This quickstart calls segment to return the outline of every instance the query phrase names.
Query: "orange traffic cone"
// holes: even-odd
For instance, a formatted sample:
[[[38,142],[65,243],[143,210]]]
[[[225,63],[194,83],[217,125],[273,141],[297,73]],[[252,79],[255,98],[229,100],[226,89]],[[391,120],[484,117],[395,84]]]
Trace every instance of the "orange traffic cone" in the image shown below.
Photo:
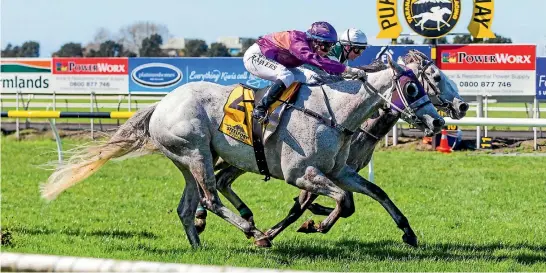
[[[452,152],[450,147],[448,143],[447,135],[447,131],[446,129],[442,129],[441,136],[442,134],[440,144],[436,149],[438,151],[444,153],[450,153]]]

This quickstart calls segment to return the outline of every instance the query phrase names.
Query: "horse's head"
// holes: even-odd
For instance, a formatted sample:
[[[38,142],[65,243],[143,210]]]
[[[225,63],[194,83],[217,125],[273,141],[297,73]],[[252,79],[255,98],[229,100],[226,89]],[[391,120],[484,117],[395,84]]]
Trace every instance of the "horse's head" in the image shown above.
[[[445,7],[444,7],[441,9],[439,10],[444,14],[452,14],[452,12],[449,8]]]
[[[445,123],[444,119],[437,112],[426,93],[424,87],[419,81],[414,71],[418,70],[418,64],[411,63],[404,67],[395,62],[388,56],[388,63],[394,72],[394,85],[390,102],[388,107],[390,111],[401,114],[401,118],[421,129],[429,136],[439,133]]]
[[[400,63],[408,65],[412,63],[418,64],[418,69],[414,71],[417,75],[421,83],[424,87],[429,97],[436,108],[449,114],[450,117],[454,119],[460,119],[464,117],[469,107],[468,103],[464,102],[460,96],[457,85],[450,79],[438,68],[434,62],[421,52],[417,50],[411,50],[403,59],[399,58]]]

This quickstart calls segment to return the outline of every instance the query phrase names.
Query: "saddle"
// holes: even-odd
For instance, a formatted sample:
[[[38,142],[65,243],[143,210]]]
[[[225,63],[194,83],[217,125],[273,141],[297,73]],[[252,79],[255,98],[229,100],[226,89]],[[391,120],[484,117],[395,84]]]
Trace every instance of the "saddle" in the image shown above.
[[[295,82],[287,88],[276,102],[272,104],[268,110],[269,114],[268,124],[263,125],[252,117],[252,113],[254,106],[263,96],[267,87],[262,89],[255,88],[241,83],[232,90],[223,108],[224,116],[218,130],[236,140],[253,147],[257,163],[260,173],[266,176],[264,180],[269,180],[270,175],[265,158],[264,145],[267,140],[275,131],[287,106],[284,102],[292,103],[295,99],[301,83]]]

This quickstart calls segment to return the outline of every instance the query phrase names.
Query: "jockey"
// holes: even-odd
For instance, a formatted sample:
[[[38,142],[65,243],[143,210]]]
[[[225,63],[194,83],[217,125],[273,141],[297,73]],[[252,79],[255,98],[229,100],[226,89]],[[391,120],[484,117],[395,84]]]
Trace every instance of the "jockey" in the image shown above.
[[[243,59],[245,67],[249,72],[258,77],[274,83],[266,89],[263,97],[256,105],[253,112],[253,117],[262,123],[266,121],[266,113],[270,105],[274,103],[286,88],[294,82],[294,75],[289,69],[298,67],[304,64],[309,64],[319,68],[330,74],[339,74],[344,73],[356,77],[365,77],[366,73],[362,70],[350,67],[325,57],[332,47],[337,41],[337,33],[333,26],[326,22],[316,22],[305,32],[295,30],[272,33],[259,38],[255,44],[248,48],[244,55]]]
[[[359,57],[368,46],[368,42],[367,37],[364,32],[358,29],[354,28],[350,28],[343,32],[342,32],[339,38],[339,43],[332,48],[328,54],[328,58],[341,62],[339,63],[347,64],[349,60],[352,61]]]

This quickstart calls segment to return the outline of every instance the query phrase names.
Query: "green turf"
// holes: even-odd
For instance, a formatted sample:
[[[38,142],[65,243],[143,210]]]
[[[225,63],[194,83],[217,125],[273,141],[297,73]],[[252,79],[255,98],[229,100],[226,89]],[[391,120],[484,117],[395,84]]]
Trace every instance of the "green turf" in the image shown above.
[[[325,271],[546,271],[546,176],[544,172],[546,157],[494,157],[479,153],[456,153],[445,155],[433,152],[401,151],[380,151],[375,154],[376,181],[407,216],[420,240],[420,247],[415,249],[403,244],[401,234],[382,206],[366,196],[355,195],[357,212],[348,219],[341,219],[329,233],[308,235],[294,232],[302,221],[312,216],[308,213],[277,238],[270,249],[258,249],[240,232],[216,216],[210,215],[207,229],[201,237],[204,247],[194,251],[190,248],[176,213],[176,207],[183,188],[183,178],[171,162],[157,155],[110,163],[86,181],[72,188],[49,204],[39,198],[38,186],[51,172],[34,167],[56,158],[54,141],[46,140],[17,142],[3,136],[1,156],[2,230],[11,232],[13,244],[2,247],[2,251],[185,263]],[[260,176],[246,174],[234,186],[253,211],[258,228],[265,230],[284,216],[298,190],[278,180],[263,183]],[[79,142],[65,140],[65,150]],[[332,201],[321,198],[320,203],[332,206]],[[324,218],[313,216],[316,221]]]

